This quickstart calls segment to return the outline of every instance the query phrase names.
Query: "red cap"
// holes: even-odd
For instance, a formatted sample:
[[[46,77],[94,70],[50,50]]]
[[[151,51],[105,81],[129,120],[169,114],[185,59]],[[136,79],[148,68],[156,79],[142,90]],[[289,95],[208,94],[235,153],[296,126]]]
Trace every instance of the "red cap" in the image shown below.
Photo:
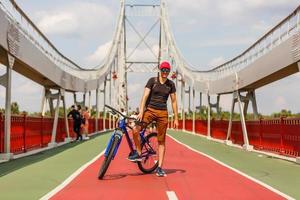
[[[164,69],[162,68],[169,69],[171,70],[171,67],[169,63],[170,62],[165,62],[167,61],[163,62],[162,62],[159,67],[159,69]]]

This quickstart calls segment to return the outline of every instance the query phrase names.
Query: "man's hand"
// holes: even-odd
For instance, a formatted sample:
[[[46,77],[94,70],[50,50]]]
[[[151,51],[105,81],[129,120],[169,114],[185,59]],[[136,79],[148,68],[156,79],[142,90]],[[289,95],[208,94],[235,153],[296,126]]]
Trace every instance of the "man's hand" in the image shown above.
[[[176,129],[178,129],[179,125],[178,119],[175,119],[174,122],[173,128]]]
[[[143,112],[141,112],[137,115],[137,119],[138,121],[142,121],[143,117]]]

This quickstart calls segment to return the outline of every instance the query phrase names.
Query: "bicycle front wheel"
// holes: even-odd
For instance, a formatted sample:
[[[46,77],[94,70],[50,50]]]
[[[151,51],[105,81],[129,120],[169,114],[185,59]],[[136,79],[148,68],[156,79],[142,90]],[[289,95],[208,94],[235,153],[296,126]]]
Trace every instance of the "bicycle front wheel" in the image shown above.
[[[152,132],[145,137],[145,141],[143,141],[141,145],[142,153],[142,157],[143,157],[142,161],[138,162],[137,163],[140,170],[144,173],[152,173],[158,166],[158,150],[157,133],[153,132]]]
[[[120,140],[120,137],[117,135],[115,135],[112,142],[111,147],[109,151],[107,158],[106,156],[99,171],[98,175],[98,179],[103,179],[104,176],[110,164],[112,159],[113,159],[113,157],[115,150],[117,147]]]

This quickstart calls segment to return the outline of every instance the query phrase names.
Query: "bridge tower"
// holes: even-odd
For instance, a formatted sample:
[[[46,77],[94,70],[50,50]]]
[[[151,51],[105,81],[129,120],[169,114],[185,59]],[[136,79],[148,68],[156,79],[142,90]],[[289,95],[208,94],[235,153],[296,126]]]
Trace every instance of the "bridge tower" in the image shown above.
[[[117,93],[118,99],[118,107],[123,108],[128,112],[128,73],[132,72],[139,73],[149,73],[157,72],[157,67],[161,58],[161,40],[160,36],[162,35],[161,30],[161,8],[160,1],[153,1],[149,4],[139,4],[138,1],[130,1],[130,5],[126,0],[121,0],[121,4],[124,4],[122,13],[123,22],[119,25],[118,29],[121,29],[121,36],[119,42],[117,71],[118,83]],[[140,53],[144,51],[144,56]]]

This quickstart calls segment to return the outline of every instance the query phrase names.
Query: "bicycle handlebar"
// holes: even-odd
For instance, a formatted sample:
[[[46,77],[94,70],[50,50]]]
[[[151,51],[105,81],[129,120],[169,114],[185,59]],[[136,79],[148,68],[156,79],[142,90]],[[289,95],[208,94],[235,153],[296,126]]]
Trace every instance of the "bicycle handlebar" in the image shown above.
[[[140,125],[144,126],[143,125],[147,124],[146,122],[142,121],[140,121],[135,118],[130,117],[123,114],[121,112],[110,106],[105,104],[105,107],[109,108],[112,112],[113,115],[116,115],[117,114],[125,118],[126,119],[133,120],[136,124]]]

